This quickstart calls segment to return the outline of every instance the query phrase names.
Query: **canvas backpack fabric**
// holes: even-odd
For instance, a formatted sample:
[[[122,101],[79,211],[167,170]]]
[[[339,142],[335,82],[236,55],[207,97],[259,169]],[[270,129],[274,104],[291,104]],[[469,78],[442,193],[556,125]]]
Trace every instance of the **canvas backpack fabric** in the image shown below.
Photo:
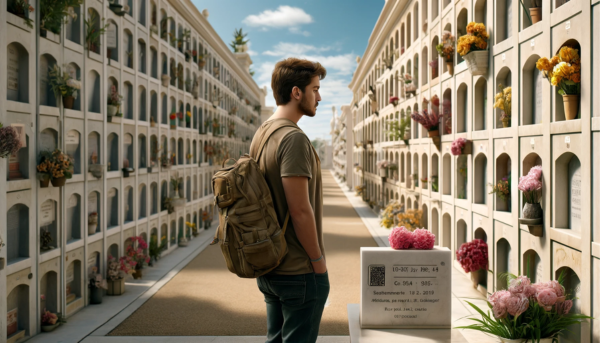
[[[212,184],[215,203],[218,210],[219,226],[211,246],[219,243],[229,271],[243,278],[256,278],[269,272],[279,265],[288,251],[285,236],[285,232],[289,219],[289,211],[286,216],[283,227],[279,225],[269,187],[257,162],[260,158],[267,141],[276,130],[299,131],[297,127],[288,123],[278,124],[272,124],[264,131],[256,148],[248,154],[244,154],[232,165],[225,168],[226,160],[221,167],[212,177]]]

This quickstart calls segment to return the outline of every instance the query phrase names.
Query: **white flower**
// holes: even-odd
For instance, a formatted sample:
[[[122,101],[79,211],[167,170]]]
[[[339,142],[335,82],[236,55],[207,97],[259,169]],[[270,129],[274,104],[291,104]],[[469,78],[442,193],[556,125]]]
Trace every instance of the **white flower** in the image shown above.
[[[561,69],[564,65],[566,65],[570,67],[571,65],[569,63],[563,62],[558,63],[555,67],[554,66],[553,73],[555,73]]]
[[[80,89],[81,85],[80,81],[72,79],[69,79],[66,83],[66,85],[72,88],[76,89]]]

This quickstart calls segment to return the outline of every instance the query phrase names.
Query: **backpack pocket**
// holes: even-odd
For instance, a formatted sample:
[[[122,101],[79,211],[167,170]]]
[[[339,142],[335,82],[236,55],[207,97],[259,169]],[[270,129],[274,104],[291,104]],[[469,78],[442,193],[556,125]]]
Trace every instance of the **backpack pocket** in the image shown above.
[[[257,242],[252,244],[244,245],[242,249],[246,262],[255,268],[255,270],[266,269],[272,268],[279,262],[278,255],[275,249],[273,242],[270,237],[265,240]]]

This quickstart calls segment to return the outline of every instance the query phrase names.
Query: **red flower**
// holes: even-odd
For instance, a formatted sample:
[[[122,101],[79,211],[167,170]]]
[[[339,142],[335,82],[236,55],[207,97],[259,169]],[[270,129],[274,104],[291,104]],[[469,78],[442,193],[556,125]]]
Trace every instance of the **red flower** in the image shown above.
[[[173,113],[170,115],[170,119],[172,120],[175,120],[177,117],[175,113]]]

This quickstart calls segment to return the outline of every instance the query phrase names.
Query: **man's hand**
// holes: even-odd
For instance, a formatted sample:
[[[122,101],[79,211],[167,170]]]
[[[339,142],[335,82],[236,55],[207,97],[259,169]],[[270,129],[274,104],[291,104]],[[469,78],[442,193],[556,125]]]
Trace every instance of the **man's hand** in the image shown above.
[[[313,267],[314,272],[317,274],[322,274],[326,272],[327,270],[325,258],[323,257],[320,261],[316,262],[311,262]]]

